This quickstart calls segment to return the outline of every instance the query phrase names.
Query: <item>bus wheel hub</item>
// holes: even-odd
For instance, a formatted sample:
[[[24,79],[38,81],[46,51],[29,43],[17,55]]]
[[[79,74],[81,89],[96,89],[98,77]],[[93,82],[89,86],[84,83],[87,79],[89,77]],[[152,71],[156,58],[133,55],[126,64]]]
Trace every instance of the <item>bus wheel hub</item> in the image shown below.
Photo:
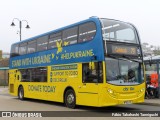
[[[73,94],[69,94],[67,98],[67,102],[70,104],[72,104],[74,102],[74,98]]]

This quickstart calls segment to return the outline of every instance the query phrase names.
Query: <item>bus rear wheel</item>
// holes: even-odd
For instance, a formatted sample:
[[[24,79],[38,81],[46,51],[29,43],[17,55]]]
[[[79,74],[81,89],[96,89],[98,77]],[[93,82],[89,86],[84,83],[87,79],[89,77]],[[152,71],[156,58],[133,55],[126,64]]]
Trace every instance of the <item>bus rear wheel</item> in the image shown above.
[[[66,107],[71,108],[75,108],[76,104],[76,99],[75,92],[71,89],[70,89],[66,91],[65,96],[65,102],[64,100]]]
[[[20,100],[24,100],[24,90],[22,86],[20,86],[18,90],[18,97]]]

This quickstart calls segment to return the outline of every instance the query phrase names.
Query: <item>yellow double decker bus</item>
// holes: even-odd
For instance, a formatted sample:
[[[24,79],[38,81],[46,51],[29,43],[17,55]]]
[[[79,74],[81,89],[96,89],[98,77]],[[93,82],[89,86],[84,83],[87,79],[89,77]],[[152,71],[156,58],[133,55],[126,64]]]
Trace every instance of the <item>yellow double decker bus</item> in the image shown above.
[[[16,43],[12,44],[11,48],[9,78],[9,91],[11,95],[17,96],[21,101],[25,98],[29,98],[59,102],[63,102],[68,108],[73,108],[77,105],[94,106],[99,107],[106,106],[110,106],[122,104],[131,104],[144,102],[145,84],[143,58],[139,35],[137,29],[132,24],[123,22],[117,20],[93,17],[87,19],[68,26],[45,33]]]

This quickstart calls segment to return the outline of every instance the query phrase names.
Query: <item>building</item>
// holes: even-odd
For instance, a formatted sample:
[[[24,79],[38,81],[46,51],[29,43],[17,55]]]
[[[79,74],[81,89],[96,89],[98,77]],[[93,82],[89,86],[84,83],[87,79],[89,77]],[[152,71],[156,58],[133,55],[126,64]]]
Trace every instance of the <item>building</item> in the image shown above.
[[[10,54],[6,52],[3,52],[1,49],[0,52],[0,86],[7,86],[8,84],[8,77],[9,63],[9,58]]]

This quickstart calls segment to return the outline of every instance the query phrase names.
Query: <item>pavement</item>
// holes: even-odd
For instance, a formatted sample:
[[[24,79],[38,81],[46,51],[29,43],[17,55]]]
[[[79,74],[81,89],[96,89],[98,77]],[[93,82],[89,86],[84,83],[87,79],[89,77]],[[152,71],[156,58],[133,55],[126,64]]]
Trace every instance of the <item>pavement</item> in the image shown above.
[[[0,94],[5,94],[6,92],[6,95],[9,91],[8,90],[8,86],[0,86]]]
[[[139,103],[142,104],[147,105],[160,106],[160,98],[153,98],[149,99],[145,99],[144,103]],[[8,86],[0,86],[0,95],[5,94],[9,94]]]
[[[152,99],[145,99],[145,102],[141,104],[149,105],[158,106],[160,106],[160,98],[154,98]]]

